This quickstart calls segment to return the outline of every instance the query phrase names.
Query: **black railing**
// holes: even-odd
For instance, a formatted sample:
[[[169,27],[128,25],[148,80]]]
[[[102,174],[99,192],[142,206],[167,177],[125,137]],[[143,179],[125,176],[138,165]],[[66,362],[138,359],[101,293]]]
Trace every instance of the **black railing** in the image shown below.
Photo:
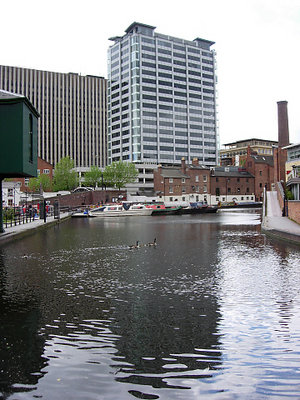
[[[16,215],[9,219],[4,219],[3,222],[3,226],[6,228],[15,226],[31,222],[35,219],[39,218],[38,217],[36,214],[36,216],[28,214],[23,214],[25,215],[18,214],[20,215]]]

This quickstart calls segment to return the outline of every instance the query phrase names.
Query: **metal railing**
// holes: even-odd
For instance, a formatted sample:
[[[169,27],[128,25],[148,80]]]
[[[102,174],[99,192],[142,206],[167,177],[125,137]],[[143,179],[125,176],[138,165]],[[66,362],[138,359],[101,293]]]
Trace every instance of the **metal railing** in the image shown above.
[[[18,214],[20,215],[14,215],[12,218],[8,219],[3,218],[3,227],[7,228],[31,222],[38,218],[38,216],[36,215],[32,215],[22,214],[24,215]]]

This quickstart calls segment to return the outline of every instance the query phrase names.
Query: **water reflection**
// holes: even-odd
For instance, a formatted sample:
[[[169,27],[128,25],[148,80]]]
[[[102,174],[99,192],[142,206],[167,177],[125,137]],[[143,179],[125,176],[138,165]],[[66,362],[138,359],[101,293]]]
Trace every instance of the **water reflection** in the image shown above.
[[[276,396],[270,389],[276,380],[280,388],[279,397],[287,395],[295,375],[290,369],[297,367],[295,358],[299,351],[297,340],[299,334],[298,315],[295,311],[299,305],[297,268],[298,252],[285,246],[274,247],[260,232],[260,216],[257,212],[241,213],[226,212],[219,215],[146,218],[74,220],[1,248],[0,295],[2,337],[8,338],[13,348],[10,354],[3,343],[0,350],[1,369],[0,390],[4,398],[23,399],[41,398],[61,399],[67,393],[68,399],[124,399],[128,398],[169,399],[193,399],[203,395],[212,398],[258,398],[266,394]],[[130,250],[128,246],[138,240],[145,244],[152,241],[155,236],[158,240],[158,246]],[[289,371],[281,381],[282,370]],[[11,357],[17,357],[17,363],[11,363]]]

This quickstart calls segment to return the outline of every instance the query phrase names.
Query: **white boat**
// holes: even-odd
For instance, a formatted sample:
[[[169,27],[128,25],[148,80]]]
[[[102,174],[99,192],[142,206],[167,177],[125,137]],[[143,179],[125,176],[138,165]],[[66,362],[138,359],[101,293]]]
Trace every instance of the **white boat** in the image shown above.
[[[145,205],[141,204],[135,204],[128,206],[128,208],[120,204],[117,204],[113,205],[106,205],[93,209],[89,212],[90,216],[103,217],[109,217],[132,216],[149,216],[152,214],[153,210],[146,207]]]
[[[83,210],[85,211],[78,211],[74,212],[71,216],[77,218],[83,218],[92,217],[93,215],[92,216],[88,210]]]

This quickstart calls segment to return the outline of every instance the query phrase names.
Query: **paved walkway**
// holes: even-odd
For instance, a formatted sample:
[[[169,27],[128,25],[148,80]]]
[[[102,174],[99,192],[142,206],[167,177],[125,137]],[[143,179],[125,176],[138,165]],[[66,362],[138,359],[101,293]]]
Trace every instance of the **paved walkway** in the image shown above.
[[[263,216],[262,226],[262,230],[266,233],[286,240],[289,240],[300,245],[300,225],[295,222],[291,221],[288,217],[282,217],[282,211],[280,207],[279,202],[277,198],[277,192],[273,191],[274,192],[267,192],[267,209],[266,216]]]
[[[34,221],[10,227],[4,228],[4,233],[0,233],[0,243],[16,239],[35,232],[38,229],[42,229],[49,226],[57,224],[66,219],[70,217],[71,213],[62,213],[60,216],[60,220],[56,219],[52,216],[48,217],[45,223],[43,219],[35,219]]]

